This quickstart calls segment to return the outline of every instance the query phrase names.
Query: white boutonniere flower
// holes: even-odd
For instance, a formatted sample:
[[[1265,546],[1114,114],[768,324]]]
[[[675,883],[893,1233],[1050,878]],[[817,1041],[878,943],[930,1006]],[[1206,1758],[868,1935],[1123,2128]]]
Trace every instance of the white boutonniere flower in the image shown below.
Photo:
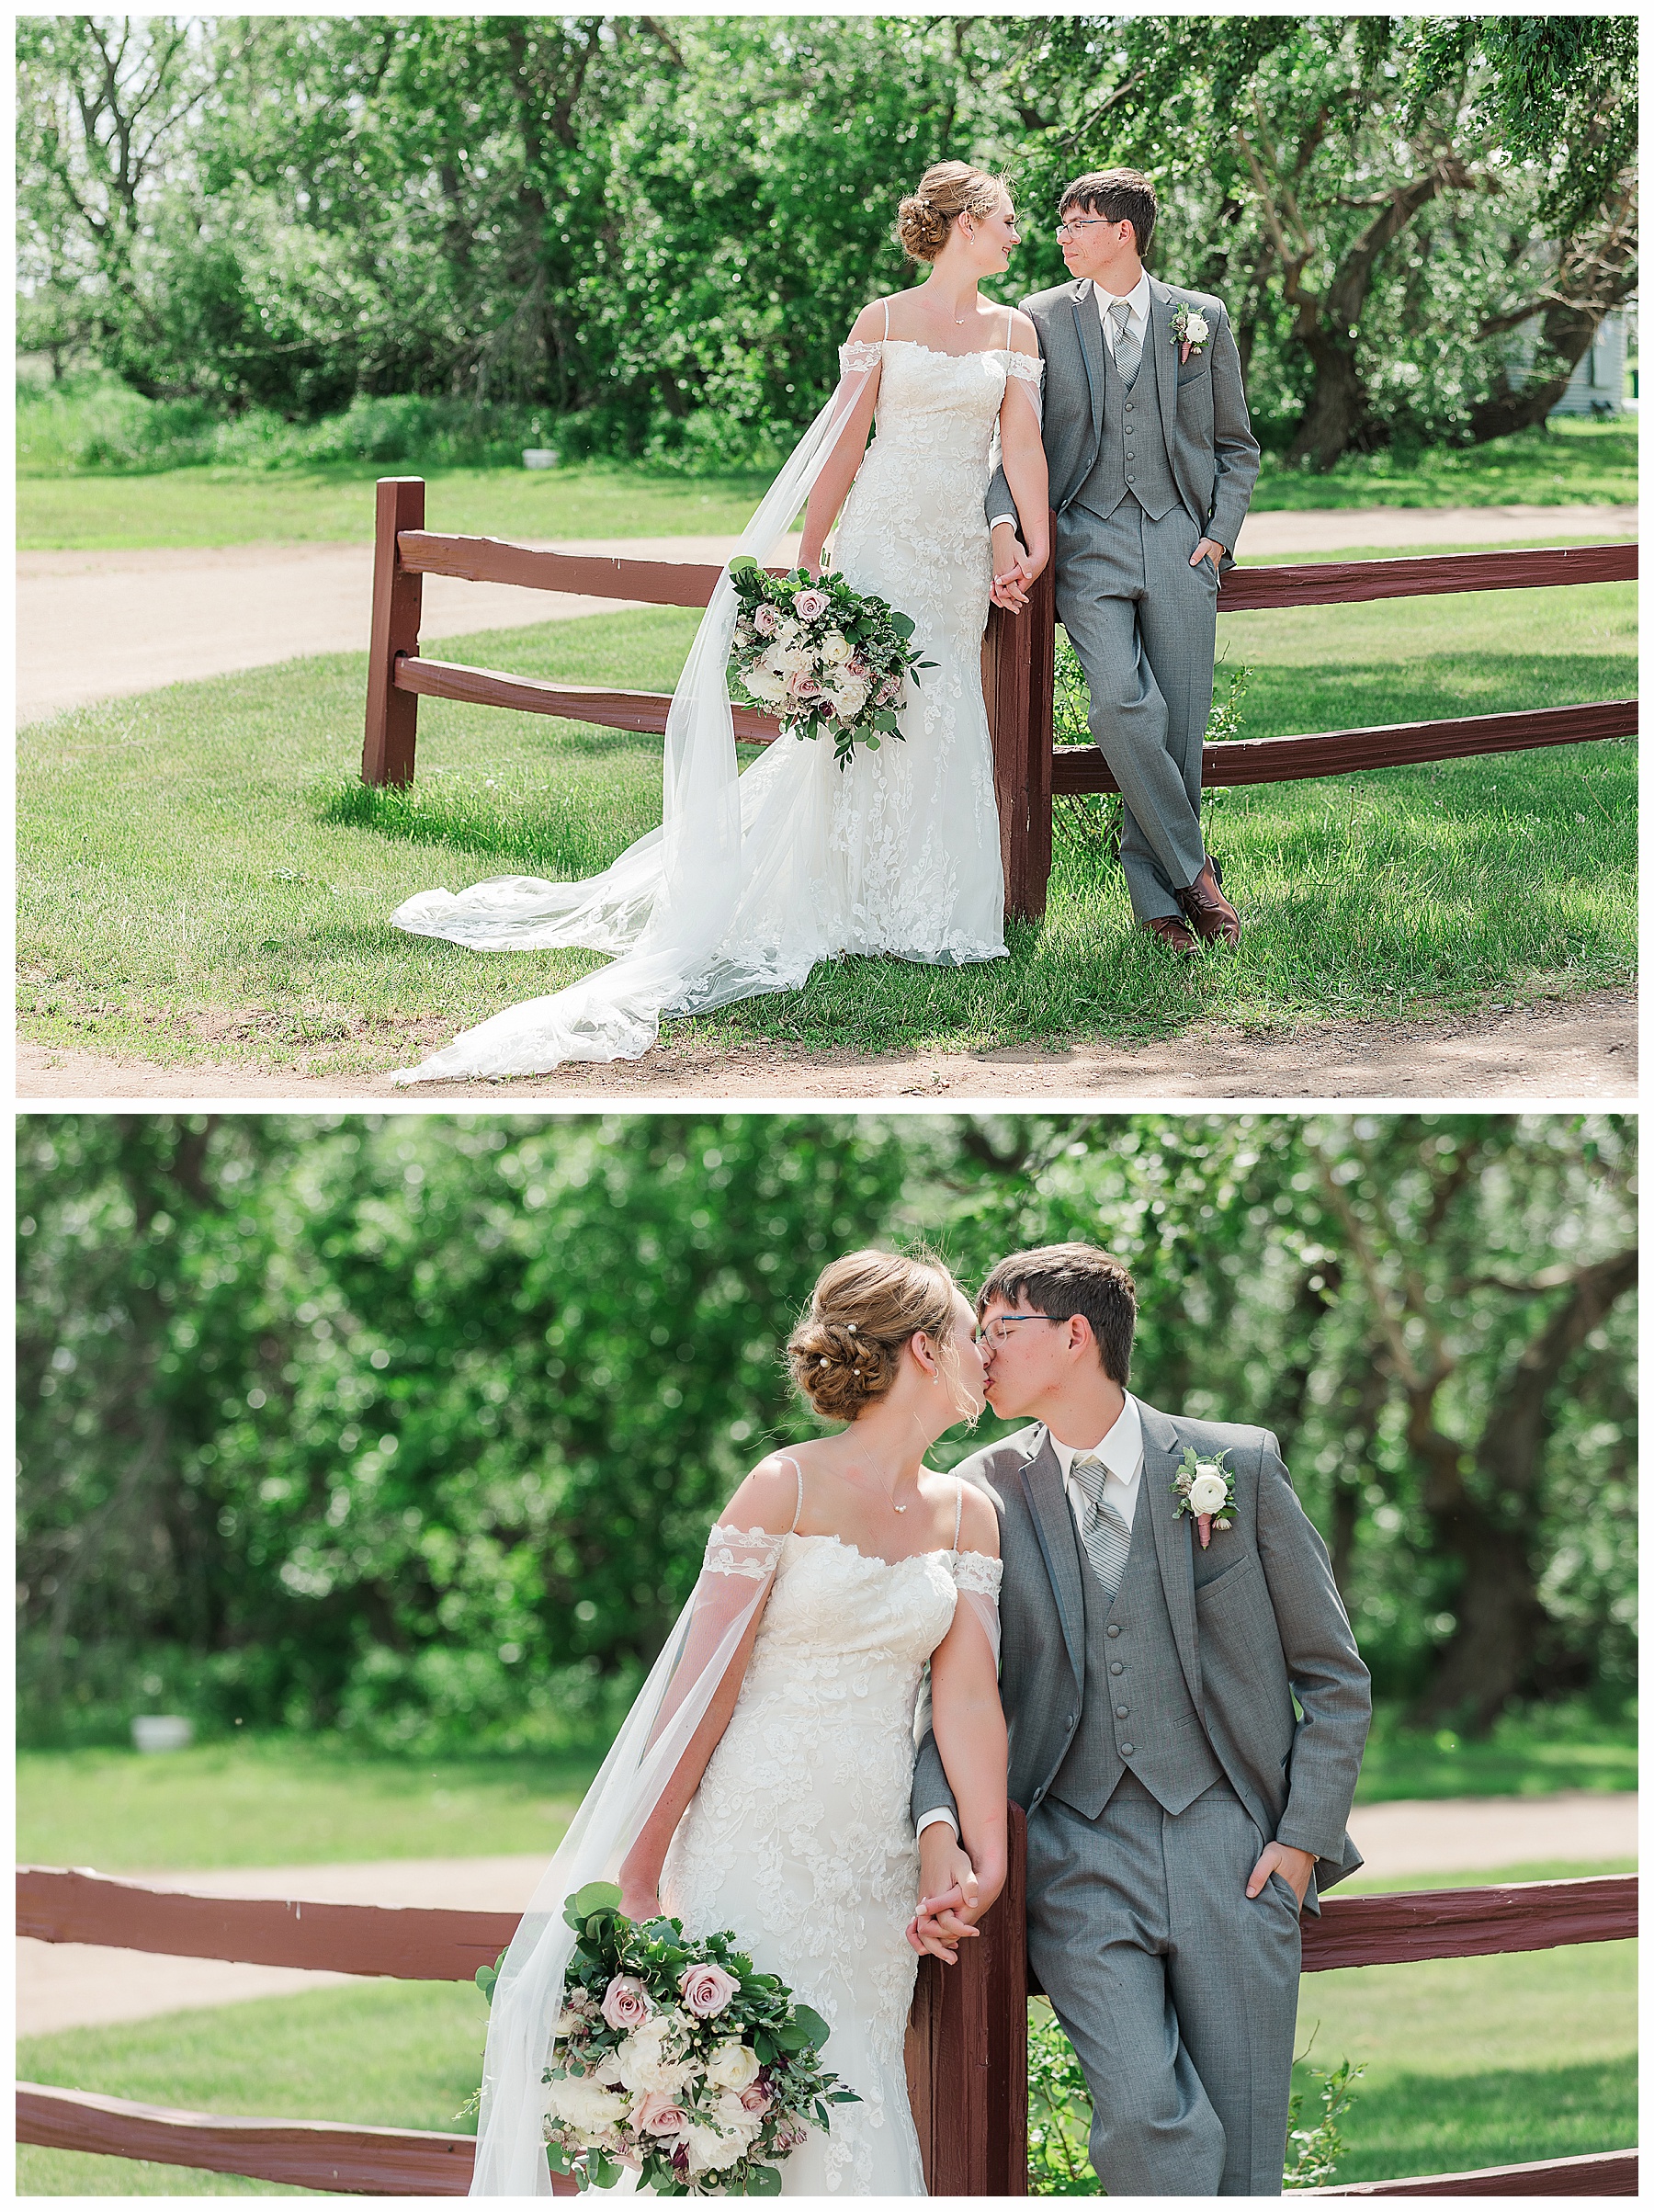
[[[1224,1532],[1230,1528],[1235,1506],[1233,1474],[1225,1465],[1227,1448],[1207,1461],[1198,1458],[1193,1447],[1185,1446],[1179,1470],[1171,1487],[1178,1500],[1173,1517],[1191,1515],[1195,1521],[1202,1548],[1208,1548],[1213,1526]]]
[[[1180,362],[1186,364],[1191,355],[1202,353],[1211,337],[1210,326],[1203,312],[1181,301],[1174,310],[1172,318],[1173,341],[1180,346]]]

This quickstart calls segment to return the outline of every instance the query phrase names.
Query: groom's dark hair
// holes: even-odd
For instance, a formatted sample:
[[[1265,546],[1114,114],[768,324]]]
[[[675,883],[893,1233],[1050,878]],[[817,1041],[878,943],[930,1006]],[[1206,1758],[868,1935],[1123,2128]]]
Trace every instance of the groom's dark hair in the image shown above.
[[[1146,258],[1157,220],[1158,204],[1152,183],[1144,173],[1128,167],[1085,174],[1064,187],[1059,207],[1059,220],[1076,207],[1110,222],[1129,221],[1133,227],[1139,256]]]
[[[1105,1373],[1123,1389],[1127,1384],[1137,1314],[1136,1287],[1128,1269],[1099,1248],[1082,1242],[1066,1242],[1016,1253],[997,1263],[976,1298],[978,1318],[994,1300],[1014,1307],[1025,1302],[1048,1318],[1064,1321],[1077,1314],[1085,1317],[1097,1343]]]

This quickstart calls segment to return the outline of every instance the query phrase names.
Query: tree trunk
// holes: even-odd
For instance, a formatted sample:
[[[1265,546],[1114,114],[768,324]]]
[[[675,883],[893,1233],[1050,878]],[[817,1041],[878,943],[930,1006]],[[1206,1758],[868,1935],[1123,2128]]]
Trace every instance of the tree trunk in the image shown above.
[[[1368,400],[1351,346],[1337,343],[1320,332],[1304,341],[1316,369],[1315,381],[1287,457],[1288,467],[1308,460],[1319,471],[1331,468],[1342,456],[1368,416]]]
[[[1472,406],[1470,423],[1473,443],[1485,442],[1543,423],[1566,391],[1573,372],[1587,353],[1609,309],[1608,304],[1582,306],[1557,302],[1542,317],[1539,345],[1542,356],[1555,357],[1559,364],[1556,372],[1541,379],[1529,378],[1519,391],[1512,387],[1504,371],[1487,398]]]

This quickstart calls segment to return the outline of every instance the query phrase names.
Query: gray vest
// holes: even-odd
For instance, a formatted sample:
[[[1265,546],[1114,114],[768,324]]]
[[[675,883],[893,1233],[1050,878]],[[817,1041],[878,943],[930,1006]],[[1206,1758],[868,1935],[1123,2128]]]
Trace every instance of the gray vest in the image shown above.
[[[1164,1596],[1148,1502],[1140,1493],[1134,1514],[1130,1551],[1119,1589],[1111,1605],[1077,1537],[1085,1613],[1085,1676],[1079,1727],[1049,1791],[1089,1819],[1096,1819],[1128,1768],[1168,1812],[1178,1814],[1223,1774],[1188,1693]]]
[[[1135,382],[1128,391],[1119,376],[1105,339],[1103,345],[1104,369],[1103,425],[1097,459],[1072,502],[1105,520],[1130,493],[1151,519],[1161,520],[1181,502],[1161,421],[1153,352],[1155,338],[1152,318],[1145,335],[1143,357]],[[1095,312],[1095,300],[1082,307],[1081,312]]]

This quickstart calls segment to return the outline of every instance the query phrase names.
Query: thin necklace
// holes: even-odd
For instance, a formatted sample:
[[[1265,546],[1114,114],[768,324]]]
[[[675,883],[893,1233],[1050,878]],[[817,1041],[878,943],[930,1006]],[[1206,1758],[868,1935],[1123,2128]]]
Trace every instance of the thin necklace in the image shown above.
[[[895,1513],[899,1514],[905,1514],[910,1508],[905,1504],[900,1504],[895,1502],[893,1482],[887,1490],[881,1481],[878,1486],[885,1491],[888,1502]]]

